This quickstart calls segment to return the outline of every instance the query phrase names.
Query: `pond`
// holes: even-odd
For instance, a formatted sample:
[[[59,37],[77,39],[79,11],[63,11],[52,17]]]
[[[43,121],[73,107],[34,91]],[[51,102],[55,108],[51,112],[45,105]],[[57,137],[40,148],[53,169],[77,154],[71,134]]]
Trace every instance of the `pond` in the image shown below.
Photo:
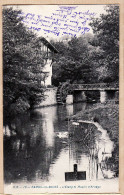
[[[53,106],[38,108],[28,113],[15,118],[4,127],[4,172],[5,188],[11,184],[11,183],[16,184],[45,184],[43,185],[52,184],[68,184],[68,181],[65,182],[65,172],[72,172],[74,164],[77,164],[78,168],[78,171],[86,171],[86,182],[93,182],[100,181],[99,184],[103,183],[108,182],[107,178],[114,184],[116,188],[118,187],[115,183],[117,184],[114,174],[111,170],[111,167],[106,167],[105,159],[111,157],[114,145],[108,136],[107,131],[102,128],[98,123],[87,121],[80,121],[82,126],[77,125],[73,122],[66,120],[68,116],[73,115],[80,111],[85,111],[85,109],[92,107],[92,104],[80,103],[71,105],[67,105]],[[69,132],[73,130],[75,135],[70,136]],[[82,181],[76,181],[78,185]],[[80,137],[83,135],[83,138]]]

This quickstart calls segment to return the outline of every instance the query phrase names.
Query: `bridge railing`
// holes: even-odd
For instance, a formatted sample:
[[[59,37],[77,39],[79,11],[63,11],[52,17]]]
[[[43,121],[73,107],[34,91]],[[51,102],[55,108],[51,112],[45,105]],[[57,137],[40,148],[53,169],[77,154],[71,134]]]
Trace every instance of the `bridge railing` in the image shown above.
[[[119,87],[118,83],[98,83],[94,84],[72,84],[73,90],[74,88],[77,89],[87,89],[92,88],[90,89],[96,88],[100,89],[115,88],[119,88]]]

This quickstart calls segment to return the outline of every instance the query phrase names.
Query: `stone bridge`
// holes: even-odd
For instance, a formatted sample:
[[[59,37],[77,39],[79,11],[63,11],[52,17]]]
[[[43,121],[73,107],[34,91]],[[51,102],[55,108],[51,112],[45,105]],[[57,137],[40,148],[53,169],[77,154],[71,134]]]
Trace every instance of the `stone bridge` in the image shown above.
[[[70,103],[84,101],[97,101],[98,99],[102,102],[106,101],[106,99],[114,99],[118,100],[119,99],[118,95],[119,97],[118,90],[119,92],[119,87],[118,83],[107,83],[83,84],[71,84],[68,82],[64,82],[59,85],[57,92],[57,96],[56,96],[58,105],[59,104]]]

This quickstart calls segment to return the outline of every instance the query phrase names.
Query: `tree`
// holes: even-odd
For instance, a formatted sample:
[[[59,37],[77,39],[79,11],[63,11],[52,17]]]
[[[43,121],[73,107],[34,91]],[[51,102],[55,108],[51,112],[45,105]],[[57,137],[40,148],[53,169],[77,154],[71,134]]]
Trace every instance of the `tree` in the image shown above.
[[[42,69],[44,65],[43,60],[43,55],[40,49],[40,43],[38,39],[34,33],[26,29],[22,22],[22,18],[18,16],[22,11],[13,10],[12,8],[3,9],[3,97],[4,115],[11,115],[23,112],[33,106],[38,100],[43,98],[43,89],[40,84],[41,80],[42,80],[41,75]]]
[[[94,46],[99,47],[100,53],[99,51],[99,56],[97,52],[97,51],[93,53],[92,58],[92,60],[96,67],[96,71],[99,75],[99,80],[105,82],[118,82],[119,78],[119,6],[111,5],[112,6],[107,6],[105,7],[106,11],[106,14],[101,14],[100,18],[93,18],[92,22],[90,24],[95,34],[95,38],[93,42],[92,43]]]
[[[91,39],[90,35],[89,37],[82,36],[84,37],[74,38],[73,37],[70,41],[62,42],[52,42],[53,45],[57,48],[59,52],[56,56],[54,60],[53,67],[53,84],[58,86],[59,82],[65,82],[66,80],[70,80],[72,84],[74,82],[89,83],[92,79],[92,75],[90,69],[91,71],[91,65],[89,55],[89,51],[90,49],[89,44],[89,40]]]

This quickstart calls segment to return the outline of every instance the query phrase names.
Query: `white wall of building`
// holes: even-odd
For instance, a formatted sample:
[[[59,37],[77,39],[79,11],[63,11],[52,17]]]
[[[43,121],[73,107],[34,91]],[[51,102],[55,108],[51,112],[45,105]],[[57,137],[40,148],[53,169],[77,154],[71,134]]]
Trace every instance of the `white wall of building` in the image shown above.
[[[44,67],[43,72],[46,73],[47,73],[47,75],[45,79],[45,83],[44,81],[45,86],[50,85],[52,85],[52,60],[51,59],[47,59],[47,60]]]

